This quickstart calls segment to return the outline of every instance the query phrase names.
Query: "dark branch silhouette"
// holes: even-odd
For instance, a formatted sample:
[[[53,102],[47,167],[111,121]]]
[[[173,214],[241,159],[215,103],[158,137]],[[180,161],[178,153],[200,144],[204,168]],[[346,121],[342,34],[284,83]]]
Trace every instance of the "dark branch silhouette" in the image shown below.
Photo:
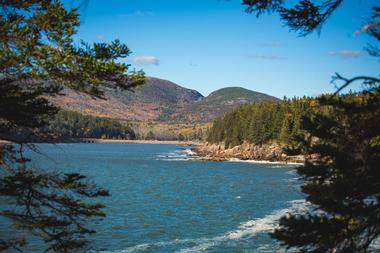
[[[301,132],[297,138],[297,148],[303,150],[307,158],[305,164],[297,169],[303,183],[301,190],[305,195],[309,208],[307,212],[290,214],[281,218],[279,228],[271,235],[288,248],[301,252],[333,252],[338,253],[355,252],[362,253],[379,251],[372,244],[380,238],[380,176],[379,172],[380,152],[380,78],[376,76],[358,76],[350,78],[346,78],[336,73],[332,80],[334,84],[340,84],[335,93],[323,96],[318,99],[318,106],[304,115],[301,122]],[[246,0],[242,3],[247,6],[246,11],[250,13],[254,13],[258,16],[264,13],[277,13],[288,28],[297,32],[302,36],[308,35],[314,31],[320,33],[323,26],[344,1],[340,0],[323,0],[319,1],[305,0],[295,1],[294,7],[290,7],[281,0]],[[376,40],[377,44],[380,40],[380,7],[374,5],[372,15],[368,17],[365,24],[360,26],[355,34],[365,33]],[[346,95],[339,94],[353,83],[359,83],[363,86],[360,92]],[[366,49],[369,54],[375,57],[380,57],[380,52],[378,46],[369,44]]]
[[[334,77],[333,75],[332,82],[334,83],[338,81],[342,81],[345,83],[339,87],[333,94],[334,96],[338,94],[344,89],[353,83],[360,81],[363,85],[367,85],[365,86],[372,88],[378,84],[380,83],[380,79],[378,78],[367,76],[357,76],[353,78],[350,79],[342,77],[339,73],[336,73]]]
[[[9,1],[2,1],[0,16],[0,74],[0,139],[10,141],[18,145],[0,145],[0,215],[14,225],[12,229],[26,230],[46,242],[46,251],[69,252],[86,247],[88,241],[85,236],[96,232],[87,227],[87,222],[105,215],[102,211],[103,205],[95,201],[96,198],[109,195],[107,191],[88,181],[85,176],[76,173],[66,174],[49,170],[45,171],[30,166],[30,159],[24,156],[25,148],[38,152],[38,148],[29,142],[40,141],[55,143],[57,139],[55,135],[46,131],[49,123],[60,110],[47,100],[47,96],[59,96],[63,87],[69,87],[77,91],[103,98],[102,85],[119,89],[129,89],[143,84],[145,79],[143,71],[129,71],[130,65],[119,63],[116,59],[128,57],[130,53],[129,48],[118,40],[108,43],[95,43],[91,45],[83,42],[78,46],[73,45],[73,37],[79,24],[79,16],[75,8],[67,10],[60,1],[48,0]],[[8,238],[0,238],[0,250],[14,249],[19,250],[28,242],[24,238],[13,233]]]

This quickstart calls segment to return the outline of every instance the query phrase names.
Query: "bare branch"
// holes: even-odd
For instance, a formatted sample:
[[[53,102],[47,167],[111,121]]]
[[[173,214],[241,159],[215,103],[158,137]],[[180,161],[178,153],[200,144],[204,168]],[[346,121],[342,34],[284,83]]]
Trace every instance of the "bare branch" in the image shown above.
[[[357,76],[351,79],[345,78],[338,73],[335,73],[335,77],[334,75],[331,82],[335,84],[336,81],[341,81],[346,82],[342,85],[341,85],[333,95],[334,96],[335,96],[340,93],[340,92],[351,84],[355,82],[361,81],[364,85],[368,85],[373,86],[379,83],[380,83],[380,79],[378,78],[367,76]]]

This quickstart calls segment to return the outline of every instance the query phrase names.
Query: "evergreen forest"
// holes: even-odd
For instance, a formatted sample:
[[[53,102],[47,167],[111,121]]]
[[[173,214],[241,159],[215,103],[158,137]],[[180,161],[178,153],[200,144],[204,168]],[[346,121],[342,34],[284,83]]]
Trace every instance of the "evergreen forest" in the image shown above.
[[[80,113],[68,111],[59,111],[51,122],[48,127],[48,131],[60,139],[81,138],[91,138],[114,139],[135,139],[135,134],[133,130],[128,126],[123,124],[118,121],[113,119],[103,118],[80,114]]]
[[[300,127],[302,115],[313,108],[317,106],[317,100],[309,97],[289,99],[285,98],[281,101],[264,101],[242,106],[226,114],[224,117],[215,119],[211,128],[208,133],[207,142],[214,143],[224,142],[226,147],[233,147],[241,144],[246,141],[247,142],[260,145],[273,141],[281,143],[288,143],[301,132]]]

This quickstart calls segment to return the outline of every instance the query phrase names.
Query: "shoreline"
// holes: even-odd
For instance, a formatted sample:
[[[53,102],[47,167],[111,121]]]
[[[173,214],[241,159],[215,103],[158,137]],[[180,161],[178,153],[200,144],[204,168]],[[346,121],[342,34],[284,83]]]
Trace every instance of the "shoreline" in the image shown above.
[[[147,140],[120,140],[110,139],[76,138],[54,143],[38,143],[41,144],[113,144],[155,144],[168,145],[189,146],[187,157],[191,157],[199,161],[229,162],[265,164],[290,165],[299,166],[304,164],[298,155],[297,159],[293,159],[296,157],[288,157],[284,159],[284,157],[278,156],[276,158],[272,157],[272,159],[265,159],[266,157],[262,157],[242,156],[241,152],[234,152],[227,154],[224,151],[234,150],[234,148],[230,149],[226,149],[222,148],[222,153],[219,145],[216,153],[214,149],[216,145],[209,145],[208,143],[200,141],[183,141]],[[14,143],[0,139],[0,145],[8,145]]]
[[[82,143],[93,144],[167,144],[183,146],[200,146],[204,144],[203,142],[199,141],[179,141],[149,140],[132,140],[106,139],[84,138],[71,138],[73,139],[62,140],[55,142],[49,143],[51,142],[32,142],[30,143],[41,144],[78,144]],[[0,140],[0,145],[5,145],[14,144],[13,142],[2,140]]]
[[[84,143],[105,144],[168,144],[184,146],[198,146],[203,144],[203,142],[197,141],[180,141],[172,140],[174,141],[156,140],[126,140],[106,139],[96,139],[88,138],[84,139],[71,139],[76,141],[72,142],[73,143]],[[64,142],[67,143],[69,142]]]
[[[284,149],[284,145],[273,143],[264,144],[260,145],[256,145],[248,143],[244,143],[240,145],[230,148],[226,148],[223,143],[215,144],[207,143],[202,144],[191,149],[201,160],[210,161],[222,161],[237,162],[256,163],[279,164],[299,165],[303,165],[305,161],[305,156],[301,155],[293,155],[291,156],[285,153]]]

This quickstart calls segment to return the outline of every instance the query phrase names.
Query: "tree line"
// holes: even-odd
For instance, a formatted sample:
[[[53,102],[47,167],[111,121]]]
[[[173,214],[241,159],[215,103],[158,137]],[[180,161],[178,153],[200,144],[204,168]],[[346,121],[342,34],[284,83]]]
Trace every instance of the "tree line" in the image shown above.
[[[208,133],[207,142],[214,143],[224,142],[226,147],[233,147],[241,144],[245,141],[251,143],[259,145],[273,141],[283,143],[288,143],[301,132],[300,128],[302,115],[308,110],[316,106],[317,102],[316,99],[307,97],[289,99],[285,98],[281,101],[264,101],[246,105],[237,108],[231,112],[227,113],[224,117],[215,119],[211,128]]]
[[[116,120],[85,115],[75,112],[70,111],[66,111],[60,110],[56,115],[50,123],[47,130],[60,139],[79,138],[91,138],[114,139],[135,139],[136,136],[134,131],[128,126],[123,124]]]
[[[339,87],[336,93],[353,83],[362,84],[365,95],[349,102],[338,96],[332,99],[319,99],[317,103],[326,108],[327,115],[313,109],[307,117],[302,117],[301,127],[310,141],[304,141],[305,151],[319,154],[318,160],[309,160],[297,170],[303,181],[302,191],[317,212],[295,213],[284,216],[280,221],[280,225],[272,235],[287,247],[304,252],[372,252],[370,245],[380,237],[380,199],[378,166],[380,162],[380,80],[377,76],[356,76],[349,78],[337,74],[333,80]],[[131,53],[126,45],[117,40],[110,43],[102,43],[74,45],[73,38],[80,23],[76,7],[68,11],[60,1],[45,0],[3,1],[0,16],[0,34],[2,39],[0,63],[1,68],[0,89],[0,138],[27,146],[33,136],[45,137],[42,132],[35,131],[47,125],[49,119],[59,111],[46,100],[46,95],[57,95],[64,85],[85,93],[101,97],[100,84],[110,81],[114,87],[125,89],[142,84],[144,80],[144,72],[130,72],[129,65],[119,63],[117,59],[126,57]],[[86,181],[85,176],[75,173],[44,172],[34,168],[22,154],[22,148],[15,150],[14,146],[0,146],[0,194],[1,200],[0,215],[10,220],[17,229],[28,231],[46,241],[46,251],[69,252],[86,247],[88,241],[85,236],[97,232],[86,227],[85,221],[104,215],[102,204],[86,200],[109,195],[106,190]],[[247,12],[259,16],[266,13],[278,14],[284,25],[304,36],[316,31],[320,32],[323,25],[345,0],[298,0],[291,5],[279,0],[242,0]],[[282,116],[267,108],[270,115],[256,111],[257,119],[241,119],[231,113],[230,120],[240,126],[228,131],[226,117],[222,119],[218,132],[216,123],[210,133],[210,140],[232,140],[238,143],[249,137],[258,143],[287,137],[285,133],[295,134],[299,121],[295,120],[295,112],[283,110]],[[358,34],[367,34],[373,39],[365,50],[377,59],[380,55],[378,44],[380,40],[380,7],[373,5],[373,10],[358,28]],[[27,243],[22,233],[3,233],[0,243],[0,250],[18,250]],[[243,120],[261,139],[257,139],[243,124]],[[15,132],[27,133],[27,138],[18,138]],[[48,84],[43,80],[51,80]]]

